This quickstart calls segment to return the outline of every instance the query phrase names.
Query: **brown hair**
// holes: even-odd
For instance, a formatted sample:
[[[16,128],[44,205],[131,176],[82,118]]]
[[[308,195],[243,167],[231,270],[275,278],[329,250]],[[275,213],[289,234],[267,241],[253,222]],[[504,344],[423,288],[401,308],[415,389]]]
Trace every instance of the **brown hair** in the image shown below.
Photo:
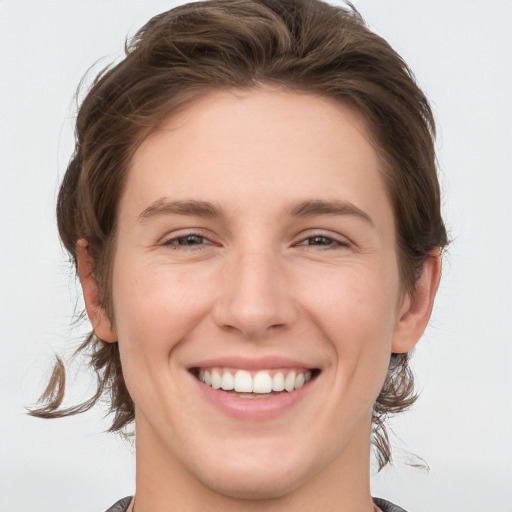
[[[212,0],[181,6],[152,18],[126,46],[126,57],[117,65],[100,73],[80,106],[76,126],[76,146],[59,193],[57,209],[58,226],[62,241],[76,264],[76,246],[78,238],[86,238],[94,261],[94,273],[103,306],[113,322],[111,279],[116,227],[116,212],[130,160],[138,145],[167,117],[195,97],[220,88],[249,89],[263,84],[331,97],[355,107],[365,118],[383,165],[383,172],[394,211],[397,230],[397,250],[401,281],[405,290],[412,291],[424,263],[434,250],[443,248],[448,242],[440,211],[440,195],[434,149],[434,121],[428,102],[406,64],[385,40],[370,31],[354,7],[335,7],[317,0]],[[105,343],[91,333],[77,351],[89,352],[98,383],[94,397],[74,407],[63,408],[66,369],[59,358],[40,405],[32,414],[41,417],[58,417],[86,411],[104,396],[114,417],[111,431],[121,430],[134,419],[134,405],[124,383],[117,343]],[[392,460],[385,424],[386,417],[409,407],[415,400],[413,377],[408,365],[409,354],[392,354],[387,377],[373,410],[373,439],[380,468]]]

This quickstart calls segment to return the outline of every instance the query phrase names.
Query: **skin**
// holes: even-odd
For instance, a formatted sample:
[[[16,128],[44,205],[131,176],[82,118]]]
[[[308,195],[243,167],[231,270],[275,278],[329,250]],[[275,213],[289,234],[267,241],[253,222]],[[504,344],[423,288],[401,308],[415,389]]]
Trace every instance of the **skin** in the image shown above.
[[[407,352],[415,346],[428,322],[441,268],[437,254],[427,261],[414,295],[405,294],[399,280],[393,213],[380,172],[380,162],[361,117],[349,107],[327,98],[266,88],[240,92],[220,91],[197,99],[153,134],[135,152],[119,209],[119,225],[113,273],[114,326],[100,307],[85,239],[78,242],[79,268],[87,309],[96,334],[105,341],[119,341],[124,375],[136,408],[137,456],[136,511],[198,510],[251,511],[310,510],[373,511],[369,486],[371,411],[385,378],[391,352]],[[297,359],[320,371],[298,403],[274,417],[255,422],[228,416],[205,399],[189,369],[193,362],[236,354],[253,360],[270,355]],[[223,211],[219,216],[173,213],[163,201],[208,201]],[[304,201],[335,201],[344,205],[344,211],[297,216],[290,211]]]

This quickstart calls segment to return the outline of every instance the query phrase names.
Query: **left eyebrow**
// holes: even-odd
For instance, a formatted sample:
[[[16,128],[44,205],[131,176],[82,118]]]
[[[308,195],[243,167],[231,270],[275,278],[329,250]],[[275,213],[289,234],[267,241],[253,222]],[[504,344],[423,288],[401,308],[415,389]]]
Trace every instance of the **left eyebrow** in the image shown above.
[[[289,212],[291,216],[298,217],[310,217],[322,215],[344,215],[355,216],[375,227],[374,222],[368,214],[350,202],[337,200],[332,201],[318,200],[307,200],[299,203],[292,207]]]

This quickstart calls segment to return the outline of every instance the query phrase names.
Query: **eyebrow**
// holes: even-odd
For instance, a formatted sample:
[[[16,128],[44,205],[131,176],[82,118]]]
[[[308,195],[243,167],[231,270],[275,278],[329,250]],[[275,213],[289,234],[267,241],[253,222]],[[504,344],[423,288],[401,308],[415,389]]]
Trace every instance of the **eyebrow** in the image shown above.
[[[171,201],[166,198],[160,198],[155,201],[148,207],[143,210],[139,215],[139,221],[143,222],[155,216],[174,214],[188,216],[194,216],[208,218],[219,218],[224,216],[222,210],[217,206],[207,201],[191,200],[187,200]]]
[[[299,203],[293,207],[290,211],[291,216],[304,218],[325,215],[334,215],[332,216],[344,215],[355,216],[367,222],[372,226],[375,226],[374,222],[368,214],[350,202],[337,200],[330,201],[320,200],[308,200]]]
[[[226,217],[221,207],[207,201],[195,200],[182,200],[172,201],[164,197],[156,200],[139,214],[139,221],[143,222],[155,216],[175,214],[175,215],[194,216],[205,218],[219,218]],[[288,214],[293,217],[304,218],[313,217],[322,215],[345,216],[355,216],[374,226],[374,222],[368,214],[350,202],[338,200],[327,201],[325,200],[305,200],[294,205],[288,210]]]

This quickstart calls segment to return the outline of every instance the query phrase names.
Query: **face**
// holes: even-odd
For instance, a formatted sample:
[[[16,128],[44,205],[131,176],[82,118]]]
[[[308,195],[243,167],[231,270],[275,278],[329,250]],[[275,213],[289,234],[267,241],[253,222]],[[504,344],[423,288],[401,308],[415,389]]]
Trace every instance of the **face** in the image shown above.
[[[113,270],[113,296],[116,331],[127,385],[135,403],[138,452],[150,453],[156,467],[187,475],[200,485],[231,497],[279,496],[349,467],[354,468],[368,460],[372,406],[384,382],[391,352],[403,342],[401,325],[409,304],[399,284],[393,213],[379,169],[380,163],[361,118],[348,107],[327,98],[267,89],[240,92],[217,92],[196,100],[141,144],[134,156],[119,209],[118,235]]]

